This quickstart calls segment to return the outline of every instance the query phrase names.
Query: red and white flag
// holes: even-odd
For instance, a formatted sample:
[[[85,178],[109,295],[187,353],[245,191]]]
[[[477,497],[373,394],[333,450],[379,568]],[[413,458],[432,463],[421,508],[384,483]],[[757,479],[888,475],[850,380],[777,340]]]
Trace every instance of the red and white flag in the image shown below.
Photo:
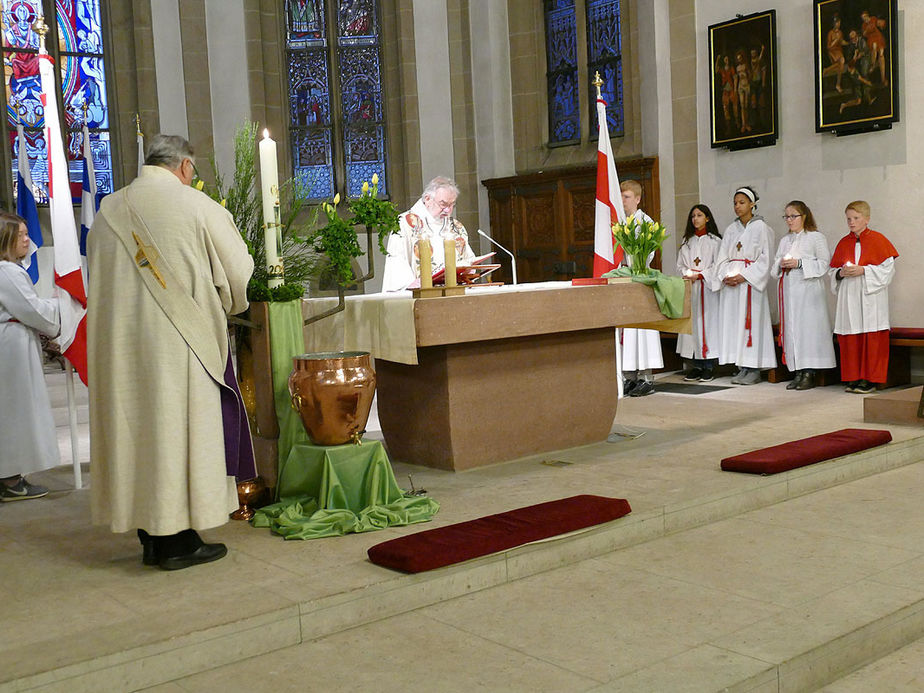
[[[621,247],[614,249],[614,241],[611,224],[617,221],[625,222],[625,214],[621,196],[620,186],[614,163],[606,117],[606,102],[600,98],[596,100],[599,129],[599,136],[597,156],[597,174],[595,207],[593,276],[598,277],[607,272],[616,268],[622,260],[623,252]]]
[[[52,57],[46,53],[43,37],[40,43],[39,56],[39,68],[42,88],[41,101],[44,109],[46,149],[47,153],[49,210],[54,246],[55,283],[58,289],[61,323],[59,345],[64,356],[69,360],[83,382],[87,384],[86,314],[86,290],[70,187],[68,165],[62,138],[56,96],[54,73],[56,67]]]

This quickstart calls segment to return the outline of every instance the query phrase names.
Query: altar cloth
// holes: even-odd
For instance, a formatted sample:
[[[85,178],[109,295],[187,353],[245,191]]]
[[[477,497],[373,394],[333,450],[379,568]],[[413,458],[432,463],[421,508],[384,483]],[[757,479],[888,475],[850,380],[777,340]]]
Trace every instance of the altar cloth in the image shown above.
[[[253,522],[254,527],[266,527],[287,539],[308,539],[371,531],[390,527],[429,521],[439,510],[439,503],[430,497],[405,497],[396,480],[381,441],[367,441],[361,445],[319,446],[299,442],[293,446],[280,472],[278,486],[279,502],[257,510]]]

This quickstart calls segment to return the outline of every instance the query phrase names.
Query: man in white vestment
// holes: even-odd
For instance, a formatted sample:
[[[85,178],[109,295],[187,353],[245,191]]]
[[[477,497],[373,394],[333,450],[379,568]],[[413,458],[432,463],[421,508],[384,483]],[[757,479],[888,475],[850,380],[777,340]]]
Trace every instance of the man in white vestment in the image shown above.
[[[389,238],[383,278],[383,291],[398,291],[419,285],[420,275],[420,262],[417,241],[424,239],[430,240],[432,272],[436,272],[445,265],[444,240],[451,239],[455,241],[457,266],[469,265],[475,258],[464,226],[455,219],[453,213],[460,190],[452,179],[440,176],[431,180],[426,186],[420,199],[406,212],[399,217],[400,231]]]
[[[227,523],[229,513],[238,507],[234,474],[246,479],[254,476],[249,430],[240,427],[240,408],[233,392],[233,372],[230,368],[227,317],[247,308],[246,289],[254,264],[229,212],[190,185],[194,174],[193,154],[186,139],[158,134],[153,138],[140,176],[128,186],[105,198],[89,235],[88,351],[90,402],[92,505],[94,523],[108,524],[114,533],[138,529],[145,564],[173,570],[219,559],[228,552],[224,544],[205,544],[196,532]]]
[[[621,332],[622,346],[622,368],[625,381],[624,394],[635,397],[648,395],[654,392],[652,369],[664,367],[659,332],[654,330],[631,328],[623,328]],[[653,223],[652,219],[639,208],[642,194],[641,185],[635,180],[627,180],[620,183],[621,195],[627,220],[634,217],[638,223],[646,222]],[[647,260],[649,266],[654,256],[653,252]]]

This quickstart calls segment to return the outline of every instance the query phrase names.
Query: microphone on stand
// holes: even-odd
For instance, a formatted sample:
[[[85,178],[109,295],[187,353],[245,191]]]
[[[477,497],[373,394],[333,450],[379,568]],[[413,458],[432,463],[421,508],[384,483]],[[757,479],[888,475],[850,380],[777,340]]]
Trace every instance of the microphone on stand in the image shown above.
[[[517,277],[516,260],[514,254],[495,240],[486,234],[479,228],[476,232],[510,256],[512,269],[513,281],[513,285],[517,285]]]

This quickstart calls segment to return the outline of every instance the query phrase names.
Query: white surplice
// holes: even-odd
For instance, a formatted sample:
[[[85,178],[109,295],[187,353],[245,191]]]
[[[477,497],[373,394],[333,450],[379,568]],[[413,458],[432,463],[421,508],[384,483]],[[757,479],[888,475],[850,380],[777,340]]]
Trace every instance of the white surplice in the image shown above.
[[[702,236],[692,236],[683,243],[678,251],[677,270],[681,276],[702,275],[702,281],[693,281],[691,295],[691,320],[692,334],[678,334],[677,353],[688,359],[711,359],[719,357],[719,347],[721,343],[719,301],[719,292],[715,288],[715,265],[722,239],[717,235],[706,234]],[[705,356],[703,352],[704,342],[706,346]]]
[[[430,214],[421,197],[410,210],[399,216],[399,232],[390,236],[387,245],[387,254],[383,275],[383,292],[404,290],[420,278],[420,263],[416,248],[416,242],[425,237],[431,240],[431,257],[432,271],[435,272],[445,265],[444,238],[453,238],[456,242],[456,266],[468,265],[476,257],[470,245],[467,232],[462,224],[453,218],[437,219]]]
[[[830,317],[828,309],[825,277],[830,267],[831,254],[824,235],[820,232],[803,230],[797,233],[791,232],[781,239],[770,272],[777,280],[775,284],[782,295],[779,309],[785,361],[790,371],[833,368],[836,366]],[[784,271],[779,264],[785,258],[801,260],[802,267]],[[782,276],[782,290],[779,280]]]
[[[857,334],[890,329],[888,287],[894,276],[895,259],[890,257],[877,265],[864,265],[864,275],[837,279],[838,268],[829,269],[831,286],[837,297],[834,330],[836,334]],[[857,242],[854,263],[859,264],[861,245]]]
[[[18,264],[0,260],[0,478],[35,472],[57,466],[60,462],[56,431],[43,371],[43,363],[39,333],[53,338],[60,330],[58,300],[39,298],[26,271]]]
[[[772,249],[773,231],[760,216],[755,216],[744,226],[737,218],[725,231],[718,255],[712,286],[720,295],[721,344],[719,351],[720,364],[733,363],[740,367],[763,369],[776,367],[776,360],[768,299],[765,291],[768,283]],[[741,274],[746,281],[736,286],[723,285],[722,279],[733,274]],[[746,327],[747,317],[750,312],[750,327]],[[748,305],[750,286],[750,311]]]
[[[663,368],[663,360],[659,331],[633,328],[623,328],[622,333],[622,370],[626,372]],[[633,216],[639,224],[645,221],[653,223],[652,219],[639,208]],[[653,252],[646,261],[649,266],[654,255]],[[627,255],[625,259],[627,266],[630,262]]]

